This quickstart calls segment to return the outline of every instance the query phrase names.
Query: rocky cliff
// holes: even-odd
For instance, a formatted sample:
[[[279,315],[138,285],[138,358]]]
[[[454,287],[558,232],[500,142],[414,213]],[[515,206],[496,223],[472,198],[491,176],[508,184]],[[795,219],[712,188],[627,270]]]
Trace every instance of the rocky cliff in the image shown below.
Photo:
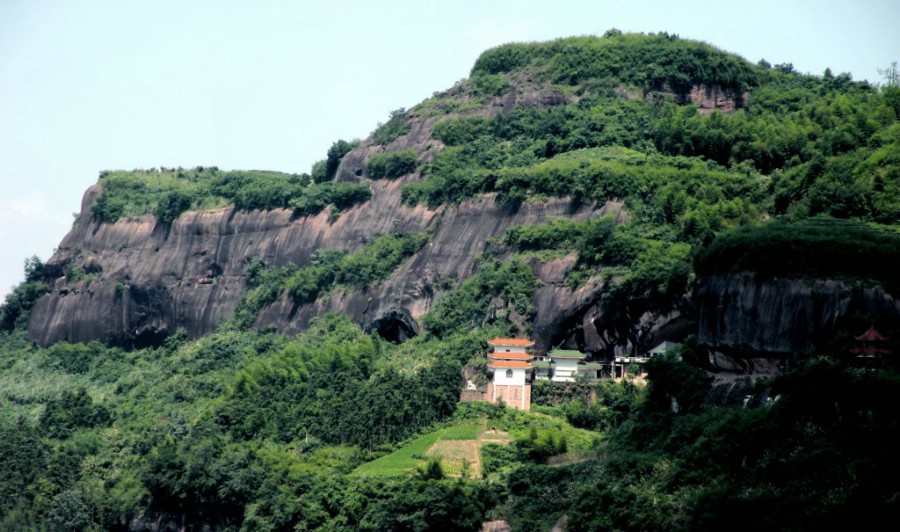
[[[244,271],[250,260],[258,256],[267,265],[278,266],[291,262],[304,266],[317,248],[356,251],[378,233],[420,231],[431,225],[438,225],[428,244],[381,285],[366,291],[336,292],[299,308],[287,298],[265,309],[258,318],[258,326],[272,325],[289,333],[303,329],[312,317],[330,311],[344,312],[366,326],[415,334],[420,329],[416,320],[429,310],[440,293],[473,273],[476,256],[484,250],[485,242],[515,225],[536,223],[551,216],[568,216],[580,219],[608,212],[612,207],[584,205],[566,199],[524,204],[515,210],[496,204],[491,197],[435,210],[402,206],[399,193],[405,179],[373,183],[373,199],[330,222],[328,214],[293,219],[290,210],[242,212],[231,208],[184,214],[170,225],[158,224],[152,216],[106,224],[91,220],[89,207],[99,190],[94,186],[85,194],[81,220],[61,242],[57,252],[47,263],[48,276],[53,278],[52,290],[37,302],[28,325],[31,339],[43,345],[62,340],[81,342],[97,339],[122,345],[153,345],[182,326],[192,338],[213,330],[219,321],[230,316],[246,287]],[[546,282],[535,297],[541,302],[536,323],[539,328],[573,312],[597,295],[591,290],[573,291],[559,284],[559,268],[543,267]],[[87,276],[75,282],[64,275],[71,265],[81,265]]]
[[[708,354],[708,366],[713,369],[747,372],[775,372],[780,364],[791,360],[825,353],[841,333],[862,334],[863,330],[850,330],[862,316],[878,316],[882,323],[892,328],[900,325],[900,298],[886,291],[883,286],[870,282],[829,279],[797,279],[781,278],[765,279],[751,272],[738,272],[729,274],[713,275],[701,279],[694,293],[697,310],[697,345]]]
[[[347,209],[303,216],[289,209],[244,210],[234,207],[189,212],[146,209],[129,212],[161,212],[162,221],[149,214],[99,219],[91,209],[103,192],[101,183],[85,192],[80,218],[43,269],[49,290],[31,310],[27,333],[37,343],[99,341],[128,346],[156,345],[182,326],[190,337],[202,336],[233,315],[248,287],[247,268],[255,259],[268,267],[307,266],[316,250],[359,251],[381,234],[430,232],[428,242],[380,283],[364,288],[331,290],[302,305],[285,295],[259,310],[254,326],[292,333],[304,330],[315,316],[337,311],[397,342],[421,332],[423,316],[476,271],[479,256],[486,251],[504,260],[520,251],[496,244],[510,228],[559,217],[579,221],[610,215],[624,224],[591,243],[583,261],[570,237],[524,255],[539,283],[531,297],[537,314],[517,324],[532,331],[539,350],[558,345],[610,356],[615,345],[642,351],[664,340],[679,341],[694,333],[707,368],[758,372],[788,357],[815,354],[853,316],[876,315],[894,327],[900,326],[900,302],[881,286],[828,279],[761,279],[750,273],[717,274],[695,279],[690,257],[724,232],[772,218],[770,208],[827,213],[826,204],[836,218],[891,221],[891,159],[856,155],[847,161],[868,160],[876,167],[859,170],[855,192],[871,186],[870,201],[855,201],[843,182],[823,185],[813,200],[804,196],[823,168],[809,153],[851,149],[851,144],[805,143],[830,127],[827,122],[793,138],[761,140],[771,131],[792,130],[796,124],[756,129],[782,118],[769,110],[790,80],[698,43],[681,43],[667,36],[628,39],[565,40],[544,45],[508,45],[485,53],[475,64],[472,77],[404,112],[393,113],[388,124],[338,157],[329,152],[327,173],[306,177],[301,188],[332,175],[336,183],[367,183],[372,198]],[[402,156],[409,164],[414,153],[416,170],[369,176],[369,162]],[[579,268],[580,288],[567,285],[565,275],[579,261]],[[890,136],[886,128],[883,137],[853,140],[860,146],[882,145]],[[496,314],[515,315],[502,298],[494,298]],[[796,169],[788,180],[773,171],[789,163]],[[663,61],[647,74],[646,53]],[[207,205],[237,204],[235,198],[221,196]],[[129,196],[130,187],[118,201],[147,206]],[[572,61],[578,50],[597,61]],[[403,189],[408,193],[419,205],[403,203]],[[772,83],[772,90],[752,92],[762,83]],[[850,162],[834,161],[832,168],[849,168]],[[730,121],[719,117],[742,108]],[[749,128],[736,137],[728,128]],[[295,205],[287,200],[265,208]]]
[[[379,234],[414,232],[436,227],[427,245],[393,273],[389,280],[368,290],[334,291],[309,304],[298,305],[287,297],[261,310],[255,325],[290,333],[303,330],[312,318],[332,310],[344,313],[395,341],[420,332],[419,318],[429,310],[441,294],[475,273],[477,255],[484,251],[488,239],[501,237],[512,226],[538,223],[554,216],[580,220],[605,215],[624,216],[617,201],[593,206],[568,197],[528,202],[513,206],[496,203],[492,194],[434,209],[404,206],[400,193],[405,184],[422,178],[418,172],[393,180],[372,180],[372,200],[347,210],[333,220],[327,211],[312,217],[295,217],[291,210],[243,211],[232,208],[185,213],[168,225],[149,215],[104,224],[91,215],[91,206],[103,189],[95,184],[83,196],[80,218],[46,265],[45,277],[52,290],[33,307],[28,329],[30,338],[42,346],[59,341],[82,342],[93,340],[128,346],[156,345],[182,326],[192,338],[214,330],[220,321],[231,316],[247,287],[244,269],[255,258],[274,268],[290,263],[305,266],[316,249],[356,251]],[[593,332],[589,315],[603,291],[596,283],[574,290],[563,285],[563,275],[574,260],[572,256],[545,264],[532,260],[534,272],[543,283],[534,296],[538,310],[533,325],[539,348],[566,340],[590,349],[604,348],[609,343]],[[365,161],[376,153],[413,149],[423,165],[443,146],[431,134],[434,118],[410,113],[404,119],[410,130],[384,146],[367,139],[343,157],[334,180],[340,182],[367,180]],[[503,95],[488,100],[467,113],[488,117],[512,108],[537,108],[568,103],[567,98],[530,78],[522,78]],[[451,89],[447,94],[463,106],[473,98],[465,90]],[[73,266],[83,268],[85,276],[69,276]]]

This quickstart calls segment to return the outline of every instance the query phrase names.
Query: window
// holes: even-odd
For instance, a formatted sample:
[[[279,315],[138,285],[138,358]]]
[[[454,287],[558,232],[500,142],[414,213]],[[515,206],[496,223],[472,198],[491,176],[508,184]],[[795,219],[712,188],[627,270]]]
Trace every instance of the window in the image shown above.
[[[511,379],[513,376],[513,371],[510,369],[509,368],[506,372],[506,378]]]

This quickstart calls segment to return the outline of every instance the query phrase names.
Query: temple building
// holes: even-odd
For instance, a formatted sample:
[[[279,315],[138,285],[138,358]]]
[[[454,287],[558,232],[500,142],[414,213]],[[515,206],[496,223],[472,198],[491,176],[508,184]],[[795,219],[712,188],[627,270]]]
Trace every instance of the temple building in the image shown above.
[[[493,403],[502,402],[509,407],[525,411],[530,410],[531,396],[531,372],[533,371],[532,356],[527,350],[535,345],[532,340],[512,338],[495,338],[487,342],[494,349],[488,356],[487,368],[491,376],[488,384],[487,399]]]
[[[850,349],[850,353],[854,356],[857,362],[867,366],[873,363],[877,364],[881,363],[886,355],[890,355],[893,351],[887,348],[886,343],[889,339],[881,335],[872,325],[866,332],[859,336],[855,337],[856,344]]]

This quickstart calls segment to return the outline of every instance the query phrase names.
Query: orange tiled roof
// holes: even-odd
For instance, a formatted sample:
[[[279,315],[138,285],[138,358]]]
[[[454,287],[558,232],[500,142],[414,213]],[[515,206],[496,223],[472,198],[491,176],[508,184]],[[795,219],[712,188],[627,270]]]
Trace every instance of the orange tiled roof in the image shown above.
[[[504,345],[509,346],[525,347],[529,347],[534,345],[533,341],[527,339],[511,338],[501,338],[497,337],[487,341],[490,346]]]
[[[531,363],[523,361],[507,361],[489,361],[487,366],[491,368],[519,368],[530,369],[534,367]]]
[[[530,360],[534,357],[530,354],[521,352],[492,352],[487,355],[489,359],[500,360]]]

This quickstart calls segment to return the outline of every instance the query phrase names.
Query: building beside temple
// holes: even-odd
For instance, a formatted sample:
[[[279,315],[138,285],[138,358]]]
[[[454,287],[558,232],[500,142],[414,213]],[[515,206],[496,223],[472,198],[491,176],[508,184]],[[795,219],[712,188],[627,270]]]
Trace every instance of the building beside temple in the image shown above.
[[[587,355],[579,351],[572,350],[555,349],[546,354],[535,356],[532,362],[534,367],[533,374],[533,381],[548,380],[561,383],[573,382],[578,378],[583,378],[590,381],[597,380],[609,376],[610,365],[597,362],[585,362]]]
[[[668,341],[663,341],[644,353],[640,354],[631,354],[631,344],[616,348],[613,360],[611,375],[614,379],[619,379],[624,378],[626,374],[641,374],[644,370],[644,366],[651,358],[671,352],[677,353],[682,344]],[[680,354],[678,358],[680,361]]]

